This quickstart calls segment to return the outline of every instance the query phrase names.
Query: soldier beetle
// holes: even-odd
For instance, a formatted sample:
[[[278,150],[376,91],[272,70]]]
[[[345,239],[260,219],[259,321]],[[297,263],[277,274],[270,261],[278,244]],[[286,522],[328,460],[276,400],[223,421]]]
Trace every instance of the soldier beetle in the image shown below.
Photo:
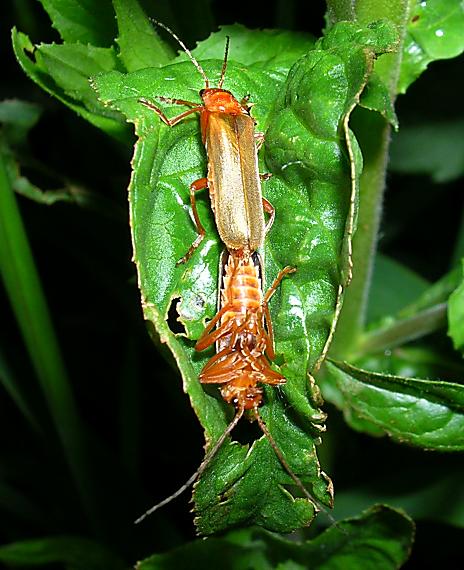
[[[193,113],[200,113],[201,132],[208,159],[208,176],[195,181],[190,186],[190,200],[198,236],[179,263],[187,262],[204,237],[205,231],[198,215],[195,196],[197,191],[208,188],[219,234],[227,249],[221,258],[218,312],[206,327],[195,348],[200,352],[215,343],[217,352],[204,367],[199,377],[201,384],[220,384],[223,399],[235,407],[235,416],[207,454],[197,470],[177,491],[145,512],[135,522],[139,522],[183,493],[203,474],[223,444],[246,412],[250,412],[252,420],[256,420],[283,467],[306,498],[310,500],[316,512],[324,508],[308,491],[289,465],[262,418],[259,409],[263,401],[263,385],[279,386],[286,382],[285,377],[271,367],[271,361],[275,358],[273,329],[268,304],[283,278],[297,269],[288,266],[281,270],[268,291],[263,295],[263,271],[261,258],[257,250],[263,246],[265,236],[274,221],[275,212],[273,206],[262,196],[260,180],[267,175],[260,176],[258,168],[255,122],[250,113],[251,106],[246,97],[239,102],[229,91],[222,88],[227,66],[229,38],[226,43],[225,54],[218,87],[211,88],[204,70],[181,40],[164,24],[156,22],[179,43],[205,81],[205,86],[200,92],[201,104],[178,99],[158,97],[162,102],[190,107],[170,120],[160,108],[143,98],[138,101],[155,112],[165,124],[172,127]],[[270,215],[265,223],[264,212]]]
[[[237,425],[246,411],[251,411],[251,420],[256,420],[262,432],[269,442],[283,467],[306,498],[310,500],[317,512],[325,509],[309,492],[291,468],[260,415],[259,408],[263,401],[263,385],[278,386],[286,382],[285,377],[270,367],[270,360],[275,359],[273,331],[268,304],[283,278],[297,269],[288,266],[281,270],[271,286],[263,296],[262,290],[263,272],[261,259],[257,251],[250,255],[224,252],[221,259],[220,294],[219,310],[215,316],[208,324],[196,345],[195,349],[201,351],[216,343],[216,353],[204,367],[199,377],[201,384],[219,384],[221,388],[221,395],[226,402],[235,406],[235,414],[233,419],[211,449],[207,453],[198,470],[174,493],[145,512],[136,522],[140,522],[146,517],[176,498],[191,486],[204,472],[226,439]]]
[[[169,120],[163,110],[146,99],[138,99],[142,104],[155,112],[166,125],[172,127],[194,113],[199,113],[202,139],[207,155],[208,167],[207,176],[194,181],[190,186],[190,199],[193,217],[198,235],[186,253],[177,263],[178,265],[187,261],[198,247],[205,236],[205,230],[199,217],[196,205],[196,192],[208,188],[212,207],[219,235],[229,251],[255,251],[263,245],[265,235],[272,225],[275,213],[273,206],[262,196],[261,179],[269,178],[269,174],[259,175],[257,152],[257,140],[263,142],[263,135],[255,132],[255,122],[250,113],[252,106],[246,96],[239,102],[230,91],[223,89],[228,57],[229,40],[227,36],[225,52],[220,79],[217,87],[211,87],[206,73],[187,47],[171,29],[159,22],[154,22],[164,29],[177,41],[205,81],[205,87],[199,91],[202,103],[198,103],[160,96],[156,98],[165,103],[189,107],[190,108]],[[265,221],[264,212],[269,213],[269,220]]]

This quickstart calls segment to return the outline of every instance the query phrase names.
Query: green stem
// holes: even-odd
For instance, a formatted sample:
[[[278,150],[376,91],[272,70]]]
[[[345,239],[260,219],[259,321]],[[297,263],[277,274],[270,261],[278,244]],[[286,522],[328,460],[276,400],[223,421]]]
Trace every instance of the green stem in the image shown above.
[[[94,512],[94,503],[90,489],[90,479],[87,472],[88,461],[84,443],[84,430],[78,414],[68,377],[61,356],[46,302],[16,200],[9,175],[7,151],[0,137],[0,272],[12,307],[25,344],[50,411],[68,463],[75,480],[88,515],[95,523]]]
[[[332,354],[338,358],[345,357],[352,351],[364,329],[365,323],[369,291],[376,251],[378,231],[380,223],[390,131],[389,126],[382,117],[371,112],[361,111],[357,116],[363,120],[355,131],[364,154],[364,167],[360,182],[360,201],[357,228],[353,241],[353,277],[346,293],[332,348]]]
[[[356,349],[356,358],[371,353],[393,348],[429,334],[446,326],[447,318],[447,303],[442,303],[438,305],[430,307],[410,317],[395,322],[388,326],[373,331],[364,335],[360,340]]]
[[[364,167],[360,182],[360,199],[357,230],[353,240],[353,279],[346,292],[344,302],[330,354],[336,358],[347,358],[355,349],[364,329],[365,325],[370,285],[375,259],[381,214],[390,139],[390,127],[384,118],[375,113],[360,109],[355,113],[352,127],[360,143],[364,160]],[[389,2],[382,0],[358,0],[355,4],[356,16],[359,23],[366,24],[381,18],[388,18],[397,24],[401,40],[396,53],[384,55],[377,63],[375,69],[388,87],[392,98],[395,98],[402,56],[402,43],[408,21],[410,8],[408,0],[393,0]]]

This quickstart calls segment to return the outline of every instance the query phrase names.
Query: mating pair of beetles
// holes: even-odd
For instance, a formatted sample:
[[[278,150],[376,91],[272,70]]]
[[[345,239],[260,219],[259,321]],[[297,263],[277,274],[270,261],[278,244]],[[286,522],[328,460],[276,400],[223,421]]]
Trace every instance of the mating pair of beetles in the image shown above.
[[[283,278],[297,269],[288,266],[281,270],[267,292],[263,293],[263,264],[258,250],[263,247],[265,236],[273,224],[275,213],[273,206],[262,196],[261,182],[270,176],[259,174],[257,153],[264,139],[263,135],[255,132],[255,122],[250,113],[251,107],[246,96],[240,102],[223,87],[227,64],[229,41],[227,37],[221,76],[217,87],[212,88],[204,70],[178,36],[162,23],[156,22],[178,42],[206,83],[200,94],[202,104],[160,96],[156,99],[168,104],[183,106],[189,108],[170,120],[161,108],[145,98],[138,101],[155,112],[166,125],[172,127],[194,113],[199,113],[202,138],[207,153],[208,165],[207,176],[190,184],[190,198],[193,216],[198,235],[186,254],[178,261],[178,265],[188,261],[205,236],[205,232],[196,208],[196,192],[207,188],[219,235],[226,248],[221,257],[220,264],[218,312],[208,324],[195,348],[202,351],[215,343],[217,352],[204,367],[199,377],[201,384],[220,384],[222,396],[226,402],[235,405],[235,416],[220,437],[209,450],[199,468],[182,487],[172,495],[148,510],[136,522],[140,521],[182,493],[201,476],[221,446],[248,409],[269,441],[282,465],[297,486],[319,511],[318,504],[292,470],[270,433],[259,412],[263,397],[263,385],[282,385],[286,378],[272,368],[270,362],[275,358],[273,330],[268,303]]]

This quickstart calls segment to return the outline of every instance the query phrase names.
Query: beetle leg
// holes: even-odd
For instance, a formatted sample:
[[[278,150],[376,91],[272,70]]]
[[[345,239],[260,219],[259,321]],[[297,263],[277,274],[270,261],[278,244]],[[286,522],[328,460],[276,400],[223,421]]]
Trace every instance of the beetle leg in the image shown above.
[[[208,187],[208,181],[206,177],[194,181],[190,186],[190,201],[195,224],[198,235],[197,237],[183,257],[177,261],[176,266],[187,262],[193,254],[196,249],[198,248],[206,233],[204,228],[200,220],[196,206],[195,192],[204,189]]]
[[[169,104],[182,105],[190,107],[198,107],[199,105],[200,104],[181,99],[173,98],[162,96],[156,96],[156,98],[160,100]]]
[[[247,94],[241,99],[240,104],[246,111],[249,114],[251,110],[254,105],[253,103],[249,103],[250,97],[251,99],[251,94]]]
[[[202,335],[195,345],[195,349],[198,351],[204,350],[216,342],[220,338],[231,332],[234,322],[230,320],[223,324],[215,330],[211,332],[214,327],[220,319],[230,307],[226,304],[207,325]]]
[[[266,224],[265,229],[265,233],[267,234],[271,228],[274,222],[275,216],[275,209],[271,203],[265,198],[263,196],[262,200],[263,208],[265,212],[269,214],[269,218]]]
[[[275,359],[275,355],[274,338],[272,320],[270,314],[268,303],[263,303],[263,318],[264,322],[262,325],[263,330],[262,332],[264,336],[266,343],[266,349],[265,351],[269,359],[272,361]]]
[[[235,351],[231,351],[230,347],[226,347],[211,359],[203,369],[199,376],[200,383],[225,383],[231,381],[241,370],[247,366],[246,360],[242,359],[242,353]]]
[[[161,109],[149,101],[145,99],[139,99],[139,103],[152,110],[156,113],[165,124],[171,127],[182,121],[186,117],[192,113],[199,112],[203,109],[203,105],[198,105],[170,119],[167,117]]]
[[[265,331],[265,335],[267,343],[267,347],[266,352],[270,360],[274,360],[275,358],[274,339],[272,321],[269,310],[269,302],[272,296],[275,292],[283,279],[288,274],[296,272],[296,267],[287,266],[281,270],[263,298],[262,305],[264,316],[264,321],[267,331]]]
[[[295,272],[298,270],[294,267],[290,266],[287,266],[281,270],[270,287],[267,291],[264,297],[262,304],[264,307],[268,303],[272,296],[275,292],[283,279],[287,275]]]
[[[265,134],[262,132],[255,132],[254,136],[255,138],[256,143],[257,151],[259,151],[263,145],[265,140]]]

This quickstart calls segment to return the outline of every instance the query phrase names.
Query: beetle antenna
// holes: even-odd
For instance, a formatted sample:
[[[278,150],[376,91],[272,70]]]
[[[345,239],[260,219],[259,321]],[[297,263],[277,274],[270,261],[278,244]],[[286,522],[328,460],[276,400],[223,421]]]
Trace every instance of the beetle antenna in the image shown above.
[[[263,433],[268,440],[282,466],[294,482],[297,487],[302,491],[305,496],[313,505],[316,513],[320,511],[324,512],[331,522],[332,524],[336,524],[336,521],[323,505],[310,494],[300,479],[293,471],[285,459],[281,450],[270,433],[268,428],[261,417],[257,408],[255,405],[254,409],[255,417]]]
[[[226,35],[226,40],[224,58],[221,73],[219,84],[218,83],[218,88],[221,89],[223,85],[224,80],[227,67],[229,49],[230,37]]]
[[[153,23],[167,31],[178,43],[184,51],[188,56],[194,65],[205,80],[205,89],[209,88],[209,81],[204,70],[188,48],[186,46],[182,40],[165,24],[154,19],[150,18]]]
[[[176,491],[171,495],[165,499],[153,506],[134,521],[134,525],[142,522],[147,517],[179,496],[197,481],[206,469],[221,447],[225,440],[237,425],[244,413],[244,409],[242,406],[236,413],[233,419],[211,449],[207,453],[199,467],[185,483]]]

